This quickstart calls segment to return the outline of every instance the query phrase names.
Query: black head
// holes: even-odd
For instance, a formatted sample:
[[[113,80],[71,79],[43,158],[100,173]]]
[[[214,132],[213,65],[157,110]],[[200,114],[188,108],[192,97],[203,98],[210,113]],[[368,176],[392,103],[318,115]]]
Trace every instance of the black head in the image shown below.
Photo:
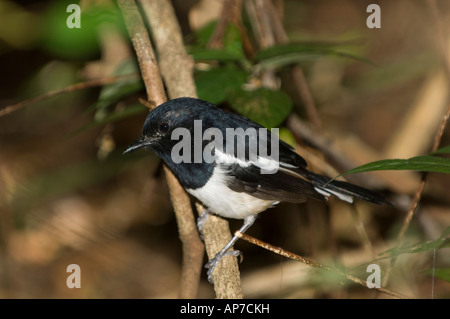
[[[143,127],[142,136],[125,150],[124,154],[131,152],[140,148],[151,149],[164,159],[163,153],[170,153],[171,149],[178,142],[171,139],[173,130],[177,128],[185,128],[191,131],[194,129],[194,120],[202,120],[202,123],[206,128],[213,125],[215,119],[218,119],[223,111],[210,103],[199,99],[183,97],[168,101],[160,105],[148,114]]]

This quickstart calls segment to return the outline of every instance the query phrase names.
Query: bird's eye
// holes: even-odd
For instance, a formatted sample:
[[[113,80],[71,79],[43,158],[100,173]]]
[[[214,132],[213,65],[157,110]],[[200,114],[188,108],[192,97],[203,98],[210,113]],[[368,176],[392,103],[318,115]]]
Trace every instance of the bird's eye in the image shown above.
[[[167,123],[161,123],[159,126],[159,132],[162,133],[166,133],[169,129],[169,124]]]

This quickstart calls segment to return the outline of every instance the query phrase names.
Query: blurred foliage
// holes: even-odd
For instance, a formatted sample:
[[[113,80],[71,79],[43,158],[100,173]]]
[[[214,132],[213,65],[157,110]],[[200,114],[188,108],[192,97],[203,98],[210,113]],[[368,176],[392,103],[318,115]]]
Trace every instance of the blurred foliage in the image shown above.
[[[11,1],[0,1],[0,40],[1,38],[0,46],[0,52],[5,51],[8,46],[18,49],[26,49],[32,46],[36,43],[36,39],[40,33],[40,26],[41,20],[38,15],[25,10],[19,5]],[[4,41],[4,45],[1,44]]]
[[[280,126],[289,114],[292,108],[292,101],[286,94],[281,91],[276,91],[265,88],[260,88],[249,91],[242,90],[234,91],[229,94],[229,103],[234,110],[251,119],[265,127],[272,128]]]
[[[71,165],[66,165],[48,172],[44,172],[28,180],[24,186],[17,189],[12,199],[11,204],[12,213],[15,218],[16,225],[23,227],[26,225],[26,214],[32,210],[33,206],[38,206],[51,198],[53,198],[80,191],[91,185],[93,185],[112,178],[116,175],[119,168],[123,166],[123,159],[120,153],[113,156],[108,160],[101,164],[95,159],[85,162],[76,163]]]
[[[446,248],[450,248],[450,226],[447,227],[439,238],[435,240],[420,242],[410,245],[403,247],[395,247],[384,252],[380,254],[383,258],[388,258],[397,257],[403,254],[410,254],[428,252],[432,251],[435,255],[437,250]],[[433,268],[422,271],[425,273],[444,280],[450,283],[450,268]]]
[[[71,136],[81,133],[85,130],[96,128],[107,124],[112,123],[123,120],[129,117],[148,112],[148,108],[147,108],[141,104],[137,104],[133,105],[128,105],[127,108],[112,112],[106,115],[102,115],[100,118],[93,121],[85,124],[73,131],[66,135]]]
[[[434,277],[442,279],[448,282],[450,282],[450,268],[436,268],[432,269],[427,269],[425,272],[426,274],[434,276]]]
[[[53,1],[47,9],[46,14],[42,16],[43,22],[42,37],[41,47],[50,53],[65,59],[84,59],[92,57],[98,54],[100,49],[98,40],[99,32],[105,24],[113,25],[126,35],[126,30],[120,12],[113,7],[107,6],[97,5],[87,10],[80,10],[81,15],[80,18],[81,24],[81,28],[68,28],[66,23],[72,13],[67,11],[68,1]],[[71,4],[76,2],[70,1]]]
[[[219,49],[210,49],[207,45],[216,26],[216,22],[212,22],[196,32],[196,44],[188,47],[189,52],[197,62],[206,61],[216,65],[212,65],[206,70],[196,70],[195,75],[198,97],[217,105],[227,102],[233,110],[266,127],[271,128],[280,126],[289,114],[292,108],[292,102],[289,96],[281,90],[273,90],[261,87],[246,89],[244,85],[254,77],[252,63],[244,54],[241,37],[236,26],[229,24],[223,38],[223,47]]]
[[[246,59],[243,49],[241,36],[240,36],[238,28],[232,24],[228,24],[223,40],[223,47],[219,49],[214,49],[208,48],[208,44],[217,24],[215,21],[210,23],[198,30],[196,30],[193,36],[195,39],[195,44],[188,46],[189,53],[191,54],[196,61],[207,61],[230,62],[240,62],[244,63]]]
[[[126,79],[109,85],[103,86],[99,94],[97,102],[93,106],[95,109],[95,115],[94,117],[96,121],[103,121],[110,111],[108,112],[107,108],[119,102],[121,99],[134,93],[142,91],[145,88],[142,81],[139,77],[134,79]],[[139,72],[138,68],[137,61],[131,59],[122,63],[115,71],[113,75],[116,76],[132,74]]]
[[[405,247],[396,247],[380,254],[381,256],[386,257],[393,257],[398,256],[401,254],[412,253],[416,253],[428,251],[437,249],[450,247],[450,226],[447,227],[439,238],[435,240],[423,242],[419,242],[415,244]]]
[[[243,50],[242,39],[238,29],[234,24],[228,24],[223,40],[223,46],[219,49],[210,49],[208,44],[216,27],[217,22],[212,22],[195,32],[195,43],[188,46],[188,51],[196,61],[209,63],[209,69],[196,71],[195,75],[197,90],[199,98],[218,104],[226,102],[237,112],[268,128],[280,126],[291,112],[293,104],[290,97],[281,90],[276,90],[260,87],[250,84],[253,78],[258,77],[259,73],[266,69],[278,69],[294,65],[300,62],[317,59],[329,56],[339,56],[370,63],[368,60],[355,54],[342,52],[336,49],[340,44],[319,42],[313,43],[292,43],[274,46],[258,51],[254,58],[247,58]]]
[[[198,70],[196,73],[196,82],[198,97],[217,105],[226,101],[229,93],[240,90],[247,79],[248,74],[243,70],[234,65],[227,66],[222,66],[213,68],[209,70]]]

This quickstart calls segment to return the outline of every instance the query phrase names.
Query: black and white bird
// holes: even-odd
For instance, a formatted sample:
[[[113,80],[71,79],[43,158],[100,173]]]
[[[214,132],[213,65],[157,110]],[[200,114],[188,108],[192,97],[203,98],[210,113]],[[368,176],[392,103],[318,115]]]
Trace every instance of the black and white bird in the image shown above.
[[[381,195],[361,187],[314,173],[306,169],[307,163],[291,146],[282,141],[258,124],[240,115],[222,110],[209,102],[193,98],[184,97],[171,100],[160,105],[148,114],[143,127],[142,136],[125,150],[124,154],[140,148],[152,150],[164,161],[187,191],[205,205],[208,209],[198,218],[200,228],[210,212],[226,218],[244,219],[244,223],[239,232],[244,233],[254,222],[258,214],[282,201],[298,203],[304,202],[309,198],[324,200],[331,196],[335,196],[344,201],[351,203],[356,198],[382,205],[389,205],[388,201]],[[228,244],[212,259],[204,266],[208,269],[208,280],[212,283],[212,273],[222,257],[228,254],[239,255],[240,251],[227,252],[239,238],[235,235]],[[226,133],[239,131],[249,133],[241,139],[238,134],[232,135]],[[267,149],[275,150],[278,156],[268,155]],[[261,152],[260,146],[266,144],[265,152]]]

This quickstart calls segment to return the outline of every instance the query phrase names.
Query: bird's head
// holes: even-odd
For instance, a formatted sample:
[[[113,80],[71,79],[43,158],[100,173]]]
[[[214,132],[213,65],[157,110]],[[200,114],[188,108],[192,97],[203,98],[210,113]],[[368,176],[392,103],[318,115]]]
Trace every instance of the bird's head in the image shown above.
[[[141,148],[152,150],[160,156],[164,158],[164,154],[170,154],[174,145],[178,143],[178,139],[174,139],[174,130],[179,129],[188,130],[191,135],[194,136],[194,120],[202,120],[202,132],[206,128],[212,126],[214,121],[214,115],[218,108],[208,102],[192,98],[178,98],[166,102],[160,105],[148,114],[144,124],[141,137],[127,148],[123,153],[126,154]]]

